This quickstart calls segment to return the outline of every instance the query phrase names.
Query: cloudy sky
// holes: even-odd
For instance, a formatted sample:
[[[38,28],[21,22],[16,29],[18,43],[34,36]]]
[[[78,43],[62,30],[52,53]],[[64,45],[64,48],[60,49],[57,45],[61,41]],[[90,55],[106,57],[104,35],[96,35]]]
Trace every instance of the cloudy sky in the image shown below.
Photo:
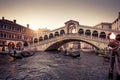
[[[0,16],[2,19],[3,15],[6,19],[11,20],[16,19],[18,24],[20,24],[24,26],[26,26],[26,24],[29,24],[31,29],[46,28],[51,29],[51,30],[64,26],[64,23],[70,20],[74,20],[79,21],[79,24],[84,25],[93,26],[98,24],[101,22],[113,22],[118,16],[118,12],[120,12],[120,0],[0,0]]]

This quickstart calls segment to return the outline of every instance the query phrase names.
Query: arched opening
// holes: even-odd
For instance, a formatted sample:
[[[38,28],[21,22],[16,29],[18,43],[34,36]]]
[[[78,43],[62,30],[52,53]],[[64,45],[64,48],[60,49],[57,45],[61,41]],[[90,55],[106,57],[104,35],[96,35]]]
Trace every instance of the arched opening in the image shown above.
[[[85,33],[86,36],[91,36],[91,31],[90,30],[86,30]]]
[[[78,33],[80,34],[84,34],[84,30],[83,29],[79,29]]]
[[[38,41],[38,39],[36,37],[34,40],[34,43],[37,43]]]
[[[49,36],[49,40],[50,39],[54,37],[52,32],[51,34],[50,32]]]
[[[43,39],[44,38],[40,36],[39,39],[39,41],[42,41]]]
[[[119,41],[120,41],[120,35],[119,33],[116,37],[116,40]]]
[[[16,47],[19,51],[22,47],[22,44],[23,43],[19,42],[16,44]]]
[[[73,34],[77,33],[76,29],[72,29],[72,34]]]
[[[55,32],[55,37],[60,35],[59,34],[58,32]]]
[[[23,45],[25,47],[29,46],[28,45],[28,42],[26,40]]]
[[[63,31],[62,29],[60,32],[60,35],[64,35],[65,33],[64,29]]]
[[[14,42],[9,42],[8,45],[8,49],[14,49],[15,47],[15,46]]]
[[[80,42],[84,42],[89,44],[93,46],[94,48],[99,49],[98,47],[93,44],[86,41],[81,40],[77,39],[64,39],[66,40],[62,40],[58,42],[56,42],[52,44],[48,47],[47,47],[45,51],[53,50],[57,50],[59,48],[63,45],[69,42],[77,41]]]
[[[98,37],[98,31],[94,30],[96,31],[93,31],[92,36],[94,37]]]
[[[99,37],[102,39],[106,39],[106,33],[105,32],[101,32]]]
[[[48,36],[46,34],[44,37],[44,40],[47,40],[48,38]]]
[[[72,32],[77,29],[76,28],[76,27],[74,23],[70,23],[68,26],[68,30],[67,28],[68,34],[74,33]]]

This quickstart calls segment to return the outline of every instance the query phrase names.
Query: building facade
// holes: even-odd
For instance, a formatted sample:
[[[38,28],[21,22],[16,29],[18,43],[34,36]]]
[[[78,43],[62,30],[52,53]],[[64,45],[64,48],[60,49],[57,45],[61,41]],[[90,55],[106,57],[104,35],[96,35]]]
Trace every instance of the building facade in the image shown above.
[[[120,13],[119,11],[119,16],[117,18],[112,24],[112,29],[115,30],[120,30]]]
[[[20,25],[16,23],[16,20],[11,21],[6,19],[3,17],[2,18],[0,21],[0,51],[4,51],[8,49],[12,49],[16,48],[19,49],[23,48],[23,47],[28,45],[32,43],[33,41],[34,31],[31,29],[29,29],[29,24],[27,24],[27,27]]]
[[[99,24],[93,27],[95,27],[95,28],[108,29],[108,30],[112,29],[112,25],[111,27],[112,23],[103,22]]]

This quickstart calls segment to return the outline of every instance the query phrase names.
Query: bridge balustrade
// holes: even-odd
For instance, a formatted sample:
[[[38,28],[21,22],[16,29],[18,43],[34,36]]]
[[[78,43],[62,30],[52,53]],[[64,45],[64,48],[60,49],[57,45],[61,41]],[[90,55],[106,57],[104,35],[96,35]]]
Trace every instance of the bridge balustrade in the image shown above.
[[[37,43],[33,43],[33,44],[28,46],[28,48],[37,46],[46,44],[51,42],[60,41],[64,39],[80,39],[81,37],[81,41],[82,40],[95,41],[96,42],[108,44],[109,41],[107,39],[103,39],[91,36],[89,36],[82,34],[67,34],[63,35],[57,36],[56,37],[44,40],[40,41]]]

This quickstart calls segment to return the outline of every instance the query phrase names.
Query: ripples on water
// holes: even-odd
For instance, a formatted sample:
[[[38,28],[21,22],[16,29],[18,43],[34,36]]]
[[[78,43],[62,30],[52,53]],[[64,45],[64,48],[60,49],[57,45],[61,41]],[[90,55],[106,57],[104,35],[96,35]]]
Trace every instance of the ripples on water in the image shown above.
[[[106,73],[107,65],[106,63],[103,67],[103,63],[102,59],[95,56],[91,56],[91,54],[87,54],[87,56],[86,56],[83,54],[82,53],[81,58],[74,59],[70,57],[66,56],[65,56],[59,52],[35,52],[37,53],[33,56],[26,58],[15,60],[13,58],[4,55],[0,56],[0,80],[34,80],[90,80],[89,77],[94,79],[90,79],[93,80],[100,78],[101,76],[104,78],[102,80],[105,80],[106,78]],[[103,75],[100,76],[95,74],[100,74],[101,74],[101,71],[104,76],[102,76]],[[97,72],[96,69],[98,69],[98,68],[102,70],[100,71]],[[93,65],[99,67],[94,68]],[[89,61],[89,57],[91,57],[90,59]],[[91,59],[95,59],[95,61],[93,60]],[[96,75],[97,76],[93,77],[95,76],[93,75]],[[87,75],[88,78],[86,78]],[[82,58],[83,57],[85,58]],[[91,71],[92,70],[94,71]],[[91,74],[88,74],[89,73]],[[84,79],[85,78],[87,79]],[[100,80],[102,79],[99,79]]]

